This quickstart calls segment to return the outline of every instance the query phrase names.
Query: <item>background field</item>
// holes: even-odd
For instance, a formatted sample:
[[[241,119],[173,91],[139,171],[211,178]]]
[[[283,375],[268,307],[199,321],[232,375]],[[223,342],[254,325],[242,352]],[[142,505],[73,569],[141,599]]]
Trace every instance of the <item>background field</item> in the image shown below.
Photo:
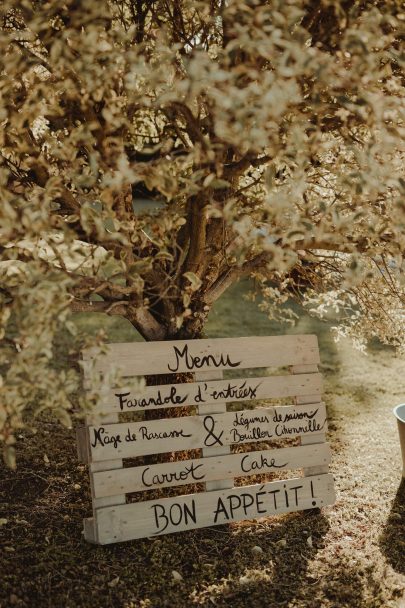
[[[319,338],[329,420],[328,437],[333,449],[332,471],[335,477],[338,496],[335,506],[326,509],[207,529],[104,547],[95,547],[84,542],[81,535],[82,519],[91,513],[86,467],[77,463],[74,430],[68,430],[44,417],[35,435],[26,431],[19,436],[17,472],[12,472],[0,464],[0,521],[8,520],[0,528],[0,606],[49,607],[84,607],[145,608],[203,606],[318,608],[346,607],[405,608],[404,517],[405,484],[401,483],[401,460],[395,420],[391,414],[393,405],[405,401],[405,362],[390,349],[374,344],[365,357],[345,342],[335,345],[328,330],[333,321],[324,324],[303,314],[297,326],[291,329],[269,322],[254,304],[243,299],[247,284],[241,283],[223,297],[212,313],[206,333],[209,337],[263,335],[282,333],[316,333]],[[125,341],[139,338],[126,321],[101,315],[77,316],[76,322],[90,331],[105,326],[110,340]],[[62,348],[60,365],[69,365]]]

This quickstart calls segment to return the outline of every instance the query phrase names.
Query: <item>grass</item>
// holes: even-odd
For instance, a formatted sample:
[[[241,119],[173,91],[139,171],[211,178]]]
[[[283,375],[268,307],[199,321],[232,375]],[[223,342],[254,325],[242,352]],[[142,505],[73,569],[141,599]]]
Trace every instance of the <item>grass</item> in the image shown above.
[[[405,549],[403,532],[405,484],[400,484],[401,462],[395,422],[390,410],[396,403],[405,402],[404,363],[391,350],[375,345],[367,356],[359,354],[346,341],[337,347],[331,338],[328,325],[301,315],[298,325],[293,330],[269,322],[254,304],[243,299],[245,284],[239,284],[219,301],[211,315],[207,330],[207,336],[268,335],[278,333],[316,333],[319,338],[329,418],[329,438],[333,452],[332,470],[336,482],[338,497],[336,504],[323,510],[267,518],[258,522],[247,522],[101,547],[86,544],[81,536],[82,519],[90,514],[87,467],[77,463],[74,432],[44,418],[37,434],[21,433],[18,442],[18,468],[14,473],[0,464],[0,521],[8,520],[0,528],[0,607],[86,607],[144,608],[210,606],[224,607],[353,608],[403,608],[405,604]],[[94,315],[78,317],[76,322],[92,332],[103,326],[110,340],[127,341],[141,339],[123,319]]]

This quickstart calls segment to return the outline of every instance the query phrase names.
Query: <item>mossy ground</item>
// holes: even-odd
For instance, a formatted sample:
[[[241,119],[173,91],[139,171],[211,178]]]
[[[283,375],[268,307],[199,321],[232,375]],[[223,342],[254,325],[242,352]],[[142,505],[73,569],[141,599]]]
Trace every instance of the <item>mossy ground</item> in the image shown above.
[[[405,400],[404,362],[389,349],[374,346],[366,357],[346,343],[336,346],[330,336],[327,325],[303,316],[294,332],[316,332],[319,337],[329,419],[329,438],[333,451],[332,471],[335,478],[338,497],[335,505],[326,509],[283,516],[102,547],[88,545],[81,536],[82,519],[91,512],[86,467],[77,463],[74,432],[44,418],[35,434],[21,433],[18,442],[18,469],[14,472],[0,465],[0,517],[7,520],[0,528],[0,606],[67,608],[85,607],[144,608],[203,606],[210,607],[369,608],[405,608],[405,554],[404,523],[405,483],[400,484],[401,458],[392,406]],[[244,286],[240,285],[227,294],[213,311],[207,331],[208,336],[262,335],[286,332],[286,328],[273,325],[253,305],[242,298]],[[119,341],[137,338],[125,322],[96,315],[92,318],[92,327],[99,323],[106,325],[110,339]],[[77,322],[89,326],[89,319],[81,317]],[[173,578],[173,570],[181,574],[181,581]]]

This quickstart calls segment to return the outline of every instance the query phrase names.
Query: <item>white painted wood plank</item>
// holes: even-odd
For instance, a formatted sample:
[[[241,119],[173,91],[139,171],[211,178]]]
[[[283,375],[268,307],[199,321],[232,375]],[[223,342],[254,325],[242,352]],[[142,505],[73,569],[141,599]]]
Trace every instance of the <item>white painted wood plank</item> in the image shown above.
[[[124,505],[126,501],[125,493],[120,492],[101,497],[96,497],[93,484],[93,474],[105,470],[121,470],[123,467],[123,462],[121,458],[116,459],[89,463],[90,486],[92,499],[93,518],[83,519],[83,531],[84,537],[88,542],[95,543],[99,543],[97,532],[95,513],[98,508],[116,505]],[[89,448],[89,440],[88,429],[89,425],[105,423],[118,423],[119,417],[118,412],[110,412],[106,414],[100,415],[100,412],[93,411],[85,418],[86,426],[77,430],[78,453],[79,459],[88,462]],[[85,357],[82,365],[85,382],[89,383],[91,367],[89,360]]]
[[[77,453],[78,461],[85,463],[89,462],[89,439],[87,429],[85,426],[76,428],[76,437]]]
[[[92,498],[93,516],[94,517],[95,510],[99,508],[114,505],[121,505],[126,503],[126,498],[125,493],[119,493],[115,495],[110,495],[106,497],[96,497],[95,494],[93,484],[93,473],[106,470],[119,470],[123,469],[123,462],[122,458],[117,458],[113,456],[113,458],[109,460],[104,460],[100,462],[89,462],[90,485]],[[111,423],[118,423],[119,417],[118,413],[110,413],[105,417],[101,419],[100,415],[93,412],[88,416],[86,418],[86,425],[101,424],[101,420]],[[88,522],[84,524],[85,533],[91,534],[91,523]],[[86,533],[86,526],[88,527],[88,531]],[[88,427],[86,435],[88,435]]]
[[[117,475],[120,471],[124,471],[122,459],[116,459],[118,460],[113,460],[89,463],[89,468],[92,499],[93,512],[100,507],[122,504],[126,503],[125,493],[121,491],[115,495],[111,494],[104,497],[97,497],[93,484],[94,474],[98,472],[108,470],[110,475],[112,470],[115,470]]]
[[[324,431],[318,434],[314,434],[310,437],[308,436],[302,436],[300,440],[301,445],[305,445],[320,444],[326,442],[326,433]],[[329,473],[329,464],[324,465],[316,465],[304,468],[304,476],[309,476]],[[309,372],[316,373],[318,369],[317,365],[310,366],[306,365],[296,366],[291,367],[292,374],[305,374]],[[295,398],[297,405],[305,405],[311,402],[313,398],[309,395],[303,396],[302,395]]]
[[[86,541],[94,544],[98,544],[97,531],[95,521],[96,521],[94,517],[90,518],[83,519],[83,534]]]
[[[270,398],[283,398],[308,395],[320,394],[322,389],[322,376],[318,373],[295,375],[284,375],[265,377],[244,378],[228,380],[211,380],[205,377],[204,381],[192,383],[162,385],[145,387],[140,393],[135,393],[128,387],[110,389],[102,393],[94,411],[100,414],[110,412],[133,411],[145,411],[151,409],[201,405],[206,404],[259,400]],[[215,410],[216,414],[227,409],[220,408]],[[206,413],[214,413],[207,409]]]
[[[104,372],[114,365],[125,376],[174,373],[179,372],[195,372],[201,370],[236,369],[320,363],[316,335],[293,335],[291,336],[263,336],[234,338],[147,342],[141,343],[118,343],[108,345],[108,353],[97,358],[94,370]],[[96,351],[88,348],[83,354],[84,358],[91,358]]]
[[[334,504],[335,498],[333,479],[331,474],[306,478],[298,478],[191,495],[187,495],[100,509],[96,512],[96,521],[99,543],[104,544],[176,532],[249,519],[256,519],[278,514]]]
[[[159,488],[206,482],[266,473],[272,473],[283,470],[293,470],[316,465],[326,465],[330,462],[331,452],[329,444],[318,444],[318,445],[290,447],[268,450],[259,450],[234,454],[223,455],[158,464],[124,468],[120,471],[115,470],[93,473],[93,486],[95,496],[99,498],[116,494],[142,491]]]
[[[110,460],[116,458],[122,458],[207,447],[220,447],[227,445],[289,438],[307,434],[318,433],[326,427],[326,411],[323,403],[317,403],[304,406],[279,406],[219,414],[211,414],[204,416],[191,416],[133,423],[105,424],[101,426],[89,427],[91,461]]]

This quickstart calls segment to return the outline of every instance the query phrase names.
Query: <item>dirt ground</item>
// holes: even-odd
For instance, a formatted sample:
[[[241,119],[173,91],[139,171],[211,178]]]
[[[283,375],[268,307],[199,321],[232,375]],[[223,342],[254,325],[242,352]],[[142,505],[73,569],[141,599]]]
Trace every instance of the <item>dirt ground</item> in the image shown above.
[[[390,349],[374,345],[366,356],[354,350],[349,343],[334,344],[327,325],[303,315],[293,333],[317,333],[319,337],[329,421],[328,437],[333,451],[332,471],[336,481],[337,501],[334,507],[282,516],[101,547],[89,545],[81,538],[82,519],[91,513],[86,466],[76,463],[75,433],[45,418],[38,423],[38,433],[22,432],[18,442],[18,469],[14,472],[0,466],[0,607],[111,607],[118,608],[203,607],[374,608],[405,608],[405,481],[401,483],[401,459],[393,406],[405,401],[405,362]],[[220,301],[212,315],[207,332],[208,336],[267,335],[286,332],[285,328],[277,327],[242,298],[244,286],[238,286]],[[97,316],[91,322],[105,325],[112,340],[136,339],[125,323]],[[88,318],[78,318],[77,323],[91,327]]]

